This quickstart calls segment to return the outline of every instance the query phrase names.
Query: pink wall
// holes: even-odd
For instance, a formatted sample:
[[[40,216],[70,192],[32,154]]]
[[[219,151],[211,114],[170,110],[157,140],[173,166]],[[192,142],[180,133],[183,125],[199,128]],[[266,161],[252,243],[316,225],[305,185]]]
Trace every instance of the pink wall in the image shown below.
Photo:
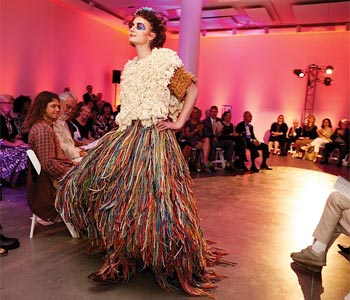
[[[233,105],[233,124],[242,120],[242,115],[245,110],[250,110],[253,115],[253,120],[258,136],[262,139],[272,122],[276,121],[279,114],[284,114],[287,123],[291,125],[293,118],[300,118],[303,111],[307,80],[299,78],[293,74],[293,68],[306,68],[309,64],[326,65],[331,65],[335,67],[331,86],[327,86],[317,83],[314,114],[316,115],[318,126],[322,119],[328,117],[337,125],[339,119],[350,116],[349,104],[350,96],[349,54],[350,36],[349,32],[332,32],[328,33],[302,33],[274,35],[218,37],[205,37],[201,39],[201,46],[199,62],[199,84],[200,92],[198,104],[203,110],[214,104],[218,106],[221,113],[221,105]]]
[[[112,82],[112,69],[121,69],[130,53],[131,49],[124,34],[89,18],[47,0],[26,1],[20,0],[13,0],[9,1],[2,1],[1,18],[1,35],[2,43],[0,83],[0,93],[8,93],[17,96],[21,94],[30,95],[33,99],[37,93],[43,90],[49,90],[59,93],[67,86],[81,98],[86,89],[86,84],[93,84],[95,93],[102,92],[105,100],[112,102],[114,95],[114,86]]]
[[[253,123],[259,138],[263,138],[265,132],[276,119],[278,114],[283,113],[289,125],[294,118],[300,118],[303,109],[306,84],[306,79],[299,79],[291,72],[296,68],[303,68],[310,64],[331,65],[335,67],[332,85],[327,87],[322,84],[317,85],[315,112],[318,125],[324,117],[330,117],[335,125],[340,118],[349,117],[350,82],[349,67],[349,48],[350,32],[330,32],[320,33],[273,34],[252,36],[201,37],[199,64],[199,97],[197,105],[204,111],[215,103],[221,112],[221,105],[233,105],[233,123],[239,122],[244,111],[249,110],[254,114]],[[93,84],[95,92],[102,92],[106,100],[111,102],[114,97],[114,86],[111,82],[113,69],[121,69],[127,60],[135,55],[134,50],[128,44],[126,35],[114,29],[48,0],[25,1],[19,0],[1,1],[1,45],[0,68],[0,93],[7,93],[15,95],[24,94],[34,97],[39,92],[45,89],[60,93],[66,85],[80,97],[84,93],[86,84]],[[165,46],[175,49],[178,47],[178,39],[170,38]]]

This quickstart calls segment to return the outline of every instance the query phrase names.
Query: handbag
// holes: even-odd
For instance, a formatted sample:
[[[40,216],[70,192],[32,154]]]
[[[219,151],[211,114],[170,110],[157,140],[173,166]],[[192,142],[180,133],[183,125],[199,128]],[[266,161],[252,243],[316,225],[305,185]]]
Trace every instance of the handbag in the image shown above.
[[[305,152],[303,158],[305,160],[314,161],[315,157],[316,157],[316,155],[314,151],[314,147],[312,146],[308,148]]]

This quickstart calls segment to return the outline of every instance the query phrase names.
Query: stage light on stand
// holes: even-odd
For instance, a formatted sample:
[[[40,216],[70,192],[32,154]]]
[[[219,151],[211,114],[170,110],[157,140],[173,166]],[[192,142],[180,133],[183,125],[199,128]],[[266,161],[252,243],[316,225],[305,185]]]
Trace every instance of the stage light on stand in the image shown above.
[[[333,66],[327,66],[325,72],[325,73],[329,75],[333,74]]]
[[[331,84],[332,79],[329,77],[325,77],[324,79],[324,83],[326,86],[330,86]]]
[[[294,69],[293,73],[299,77],[302,78],[306,75],[305,74],[301,69]]]
[[[330,65],[326,65],[320,66],[316,64],[309,64],[305,70],[299,69],[294,69],[293,72],[296,75],[301,78],[307,75],[306,88],[305,97],[304,110],[302,114],[302,119],[303,121],[307,115],[313,114],[314,105],[315,103],[316,87],[318,82],[323,84],[326,86],[330,86],[333,79],[328,75],[333,75],[334,67]]]

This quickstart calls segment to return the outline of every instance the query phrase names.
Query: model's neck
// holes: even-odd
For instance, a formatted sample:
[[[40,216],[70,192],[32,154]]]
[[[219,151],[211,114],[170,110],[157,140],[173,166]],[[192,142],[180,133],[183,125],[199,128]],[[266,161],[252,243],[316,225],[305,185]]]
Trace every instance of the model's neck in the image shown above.
[[[140,59],[144,59],[148,57],[152,53],[152,49],[147,45],[143,46],[137,46],[136,49],[137,53],[137,57]]]

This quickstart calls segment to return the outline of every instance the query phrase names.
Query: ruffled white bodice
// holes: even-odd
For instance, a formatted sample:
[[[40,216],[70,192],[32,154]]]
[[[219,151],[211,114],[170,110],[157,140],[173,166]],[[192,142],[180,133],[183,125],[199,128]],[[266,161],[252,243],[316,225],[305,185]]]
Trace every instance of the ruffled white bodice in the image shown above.
[[[164,120],[169,118],[175,121],[182,108],[182,103],[175,96],[171,94],[168,86],[173,75],[176,69],[182,67],[183,63],[174,50],[163,48],[159,49],[155,48],[147,58],[143,59],[135,58],[127,62],[122,73],[121,89],[120,93],[121,107],[121,111],[116,118],[116,122],[120,125],[118,130],[122,131],[132,124],[132,120],[140,120],[144,127],[154,125],[160,120]]]

